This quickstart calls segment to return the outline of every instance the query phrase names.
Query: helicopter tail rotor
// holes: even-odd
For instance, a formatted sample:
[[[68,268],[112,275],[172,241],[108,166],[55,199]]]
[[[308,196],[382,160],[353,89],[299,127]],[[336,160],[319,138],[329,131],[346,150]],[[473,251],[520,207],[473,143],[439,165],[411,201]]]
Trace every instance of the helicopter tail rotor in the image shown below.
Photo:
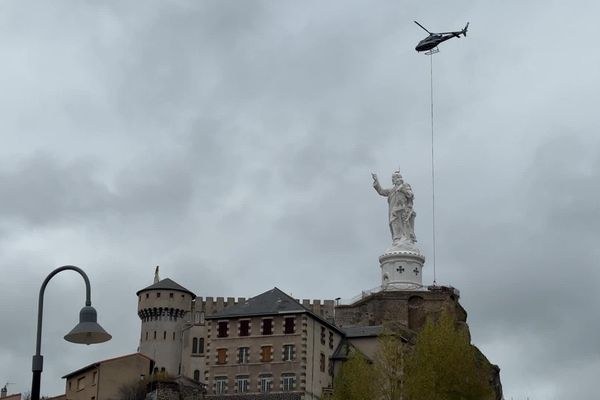
[[[467,23],[462,31],[462,33],[465,37],[467,36],[467,32],[469,24],[469,22],[467,22]]]

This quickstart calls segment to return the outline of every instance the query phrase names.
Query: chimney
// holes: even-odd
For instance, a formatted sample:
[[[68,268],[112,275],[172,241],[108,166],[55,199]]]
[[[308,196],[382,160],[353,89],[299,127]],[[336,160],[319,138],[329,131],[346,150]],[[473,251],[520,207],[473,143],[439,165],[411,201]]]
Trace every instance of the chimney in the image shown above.
[[[7,386],[5,385],[0,391],[0,398],[4,398],[7,397]]]

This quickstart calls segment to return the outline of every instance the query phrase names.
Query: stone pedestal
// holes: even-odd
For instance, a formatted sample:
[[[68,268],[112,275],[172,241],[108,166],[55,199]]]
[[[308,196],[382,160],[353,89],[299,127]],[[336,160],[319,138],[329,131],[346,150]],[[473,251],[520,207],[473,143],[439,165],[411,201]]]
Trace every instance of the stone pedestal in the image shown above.
[[[382,276],[382,290],[397,290],[418,289],[422,288],[422,270],[425,260],[425,258],[416,247],[411,246],[411,248],[395,247],[390,248],[382,255],[379,258]]]

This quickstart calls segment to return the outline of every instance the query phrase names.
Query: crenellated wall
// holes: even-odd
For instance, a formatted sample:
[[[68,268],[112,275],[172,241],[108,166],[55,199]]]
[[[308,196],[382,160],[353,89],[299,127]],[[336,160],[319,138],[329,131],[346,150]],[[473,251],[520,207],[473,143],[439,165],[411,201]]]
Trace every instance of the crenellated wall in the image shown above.
[[[246,302],[246,297],[205,297],[197,296],[194,302],[194,312],[204,312],[204,316],[208,316],[220,311],[227,307]],[[334,300],[307,299],[297,300],[297,301],[317,315],[331,322],[333,322],[335,304]]]

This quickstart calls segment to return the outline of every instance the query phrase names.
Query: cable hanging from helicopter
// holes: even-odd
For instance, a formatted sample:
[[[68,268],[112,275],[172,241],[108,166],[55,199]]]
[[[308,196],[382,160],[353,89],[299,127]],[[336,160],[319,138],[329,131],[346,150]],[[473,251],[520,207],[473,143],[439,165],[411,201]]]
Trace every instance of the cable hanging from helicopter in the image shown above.
[[[433,90],[433,54],[439,53],[438,45],[445,41],[455,37],[467,36],[469,22],[467,22],[464,28],[458,31],[433,33],[428,30],[418,22],[413,21],[430,35],[420,41],[414,49],[418,52],[424,52],[424,54],[430,56],[430,99],[431,121],[431,172],[432,194],[432,236],[433,258],[433,281],[434,287],[437,283],[436,280],[436,229],[435,206],[435,168],[434,145],[434,113]]]

